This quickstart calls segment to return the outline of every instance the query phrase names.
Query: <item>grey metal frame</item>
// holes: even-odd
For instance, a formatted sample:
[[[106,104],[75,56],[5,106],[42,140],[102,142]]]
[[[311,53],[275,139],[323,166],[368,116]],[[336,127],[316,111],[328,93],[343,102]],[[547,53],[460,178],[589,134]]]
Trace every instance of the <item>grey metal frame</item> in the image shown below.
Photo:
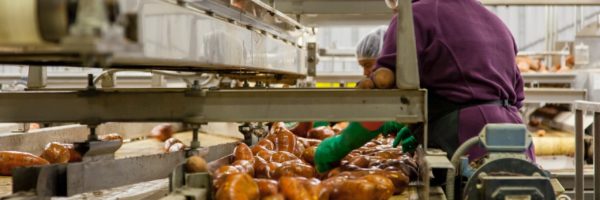
[[[576,112],[576,128],[575,143],[576,147],[575,156],[576,161],[575,178],[575,199],[584,199],[584,175],[583,171],[584,163],[584,136],[583,117],[586,112],[594,112],[594,127],[593,131],[594,147],[594,152],[599,152],[600,152],[600,103],[596,102],[582,101],[576,101],[574,108]],[[600,165],[600,154],[594,153],[594,163],[593,161],[594,172],[593,191],[600,191],[600,176]],[[594,195],[594,199],[600,199],[600,195],[596,193]]]
[[[299,43],[306,32],[305,28],[287,16],[256,0],[246,2],[241,10],[214,0],[206,1],[131,0],[120,0],[115,2],[120,5],[124,15],[131,16],[129,25],[115,26],[125,29],[134,29],[137,42],[115,37],[127,35],[116,30],[106,29],[100,24],[77,22],[70,27],[61,27],[54,25],[47,25],[55,29],[73,29],[70,35],[62,35],[58,44],[49,41],[22,43],[8,39],[2,41],[0,52],[0,63],[7,64],[48,65],[106,68],[157,69],[185,71],[196,71],[235,75],[250,79],[258,76],[271,78],[273,82],[294,80],[302,78],[306,75],[305,59],[306,49]],[[39,9],[39,16],[58,16],[67,12],[60,9]],[[99,17],[95,15],[88,16],[85,12],[79,12],[76,19]],[[44,29],[33,34],[42,35],[52,34],[51,29]],[[90,6],[102,7],[89,0],[81,0],[80,9],[86,1]],[[27,23],[52,24],[52,20],[41,21],[23,21]],[[106,30],[99,34],[90,34],[88,29]],[[100,17],[97,21],[108,22]],[[190,33],[177,35],[172,33]],[[166,39],[161,36],[166,35]]]
[[[162,89],[107,89],[105,90],[52,91],[0,93],[0,122],[79,122],[89,124],[95,124],[107,122],[162,122],[166,121],[191,123],[218,122],[273,121],[341,120],[362,121],[398,121],[408,123],[420,122],[424,120],[425,106],[425,90],[368,90],[346,89],[254,89],[222,90]]]
[[[411,1],[404,0],[399,4],[398,27],[398,42],[410,47],[398,50],[396,83],[399,89],[382,90],[332,89],[249,89],[215,90],[193,88],[187,89],[113,89],[99,90],[92,86],[85,90],[37,91],[0,93],[0,122],[78,122],[93,126],[107,122],[161,122],[166,121],[190,123],[198,125],[207,122],[284,121],[304,121],[313,120],[336,121],[396,121],[406,123],[427,122],[427,97],[426,90],[419,89],[419,79]],[[0,63],[39,64],[65,64],[84,67],[101,67],[152,68],[176,70],[206,71],[218,73],[242,72],[242,75],[256,76],[260,73],[272,73],[300,78],[305,75],[304,50],[296,46],[300,52],[294,55],[299,59],[300,67],[295,71],[273,69],[257,64],[258,68],[216,62],[199,62],[195,60],[175,59],[171,58],[118,55],[112,54],[117,52],[94,51],[95,46],[85,42],[84,48],[46,48],[42,46],[31,48],[6,48],[4,52],[0,52]],[[68,180],[70,185],[84,183],[81,189],[74,189],[74,193],[143,180],[144,174],[137,173],[141,178],[123,180],[132,176],[124,176],[114,180],[84,178],[99,172],[113,174],[106,177],[119,176],[118,171],[111,171],[118,166],[138,166],[156,159],[142,161],[135,158],[127,158],[94,165],[86,162],[79,164],[85,167],[76,168],[78,164],[68,164],[67,171],[73,166],[74,172],[85,173],[80,182]],[[194,1],[172,1],[153,0],[144,2],[153,2],[166,7],[184,12],[197,14]],[[66,44],[73,44],[81,38],[71,38]],[[45,173],[61,172],[62,168],[49,170]],[[424,195],[429,193],[429,184],[423,188]],[[288,41],[280,40],[288,46],[295,46]],[[245,27],[254,31],[253,35],[259,34],[251,27]],[[211,16],[211,11],[204,11],[207,16]],[[424,176],[424,182],[428,183],[428,176]],[[153,173],[145,176],[158,176]],[[182,157],[177,155],[175,161]],[[163,172],[165,167],[159,167]]]
[[[525,88],[524,92],[525,94],[525,98],[524,103],[559,103],[570,104],[576,101],[585,100],[587,96],[586,90],[582,89],[575,89],[553,88]]]

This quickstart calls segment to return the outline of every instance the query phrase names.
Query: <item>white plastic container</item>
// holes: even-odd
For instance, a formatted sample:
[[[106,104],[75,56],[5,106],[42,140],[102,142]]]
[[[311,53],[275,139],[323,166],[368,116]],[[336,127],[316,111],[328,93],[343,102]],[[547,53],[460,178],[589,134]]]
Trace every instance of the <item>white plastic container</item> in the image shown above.
[[[589,52],[589,46],[588,46],[583,43],[579,43],[581,44],[576,45],[574,55],[575,53],[575,65],[579,66],[580,65],[585,65],[589,64],[590,55]]]

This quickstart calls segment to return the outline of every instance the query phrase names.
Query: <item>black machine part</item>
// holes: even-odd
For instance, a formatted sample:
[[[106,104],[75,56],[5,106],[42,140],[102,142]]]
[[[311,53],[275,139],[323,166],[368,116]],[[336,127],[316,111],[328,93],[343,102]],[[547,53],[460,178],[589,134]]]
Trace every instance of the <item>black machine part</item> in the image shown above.
[[[518,199],[522,197],[525,199],[555,199],[555,193],[548,175],[542,170],[535,165],[525,160],[513,158],[502,158],[486,163],[480,167],[469,179],[464,190],[463,199],[473,200],[482,199],[506,199],[514,198]]]

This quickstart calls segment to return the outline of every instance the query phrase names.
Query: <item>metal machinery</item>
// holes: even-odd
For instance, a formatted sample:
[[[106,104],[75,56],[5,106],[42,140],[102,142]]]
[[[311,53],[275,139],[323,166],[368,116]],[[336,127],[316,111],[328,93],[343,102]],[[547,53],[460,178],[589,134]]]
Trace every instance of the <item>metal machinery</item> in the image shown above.
[[[173,180],[185,180],[185,174],[174,172],[188,155],[208,152],[206,158],[210,161],[231,152],[231,146],[203,148],[199,146],[198,129],[207,122],[245,122],[322,120],[387,121],[393,120],[405,123],[426,122],[426,91],[419,88],[414,47],[400,53],[397,85],[401,89],[362,91],[352,89],[268,88],[202,88],[197,82],[186,88],[138,88],[120,89],[111,87],[113,69],[157,70],[177,75],[193,73],[213,73],[235,79],[266,83],[294,83],[308,74],[307,64],[315,60],[307,52],[303,39],[309,32],[300,24],[260,1],[152,0],[24,0],[20,1],[0,1],[0,63],[38,66],[42,68],[49,66],[66,66],[100,68],[108,71],[101,88],[96,86],[93,75],[88,76],[86,89],[30,87],[26,92],[0,92],[0,122],[54,122],[81,123],[89,128],[89,136],[75,145],[83,156],[84,162],[15,169],[12,179],[14,198],[48,198],[52,196],[66,196],[163,178],[173,173]],[[181,122],[193,128],[193,139],[189,149],[183,152],[114,159],[115,143],[98,141],[96,127],[107,122]],[[410,1],[404,1],[399,4],[402,11],[399,41],[414,42]],[[424,177],[424,184],[418,187],[422,194],[428,194],[428,179]],[[44,79],[40,76],[29,80],[34,82]],[[183,182],[173,181],[173,189]],[[31,74],[44,74],[40,71]]]
[[[364,24],[373,21],[389,21],[390,10],[378,2],[357,0],[350,1],[318,0],[307,1],[291,0],[275,0],[275,7],[283,12],[295,15],[301,22],[309,25],[350,24]],[[592,93],[592,89],[579,86],[580,75],[588,71],[555,74],[549,73],[545,74],[537,73],[523,74],[523,78],[529,87],[525,88],[525,106],[524,115],[527,116],[534,110],[545,104],[574,104],[575,101],[589,99],[586,89]],[[552,20],[556,20],[556,16],[562,16],[554,12],[554,6],[569,6],[580,7],[600,5],[599,1],[579,1],[561,0],[539,1],[505,0],[495,1],[481,0],[483,4],[494,7],[515,6],[524,6],[545,7],[547,12],[550,10],[552,14],[547,13],[546,17],[551,19],[546,19],[547,31],[545,42],[549,52],[533,53],[544,57],[549,61],[551,56],[560,57],[559,61],[564,65],[565,52],[551,52],[558,37],[556,25]],[[588,52],[596,52],[592,50],[598,43],[598,37],[597,24],[593,24],[578,33],[576,41],[584,42],[591,47]],[[337,73],[335,74],[317,74],[315,80],[326,82],[338,82],[343,83],[360,80],[360,73],[352,74]],[[552,126],[565,130],[575,132],[575,113],[570,113],[566,115],[561,115],[560,119],[553,119]],[[574,186],[573,182],[574,171],[562,171],[551,175],[567,185],[564,189],[572,190]],[[320,49],[319,55],[323,57],[354,57],[354,51],[343,51],[327,49]],[[554,84],[569,85],[565,88],[547,87],[543,85],[556,85]],[[587,171],[585,180],[589,182],[592,173]],[[594,78],[588,78],[590,87],[594,87]],[[573,195],[573,191],[567,191],[566,194]],[[458,173],[459,169],[455,164],[454,168]],[[347,19],[346,22],[335,21]],[[575,20],[582,22],[584,18]],[[591,148],[587,144],[585,148]],[[590,125],[589,119],[586,124]]]
[[[16,169],[13,178],[13,192],[33,192],[16,197],[43,198],[54,196],[65,196],[163,178],[171,175],[171,190],[187,198],[202,198],[207,186],[206,174],[185,174],[181,167],[187,155],[205,153],[208,161],[231,153],[231,146],[204,148],[199,146],[198,129],[207,122],[248,122],[242,129],[249,132],[261,129],[250,122],[323,120],[328,121],[348,120],[353,121],[396,121],[404,123],[427,123],[426,91],[419,88],[419,82],[410,1],[398,1],[398,43],[407,48],[399,48],[397,63],[397,89],[387,90],[326,89],[296,88],[285,89],[264,87],[220,88],[203,88],[196,82],[185,88],[143,88],[120,89],[110,87],[112,70],[135,69],[158,71],[178,75],[200,73],[213,73],[236,79],[266,83],[294,83],[312,74],[317,50],[312,44],[305,45],[305,36],[312,33],[296,21],[258,0],[225,1],[221,0],[21,0],[0,2],[0,63],[40,66],[67,66],[99,68],[107,71],[102,88],[97,88],[93,76],[88,77],[87,88],[32,89],[22,92],[0,92],[0,122],[67,122],[85,124],[89,129],[88,139],[76,144],[84,157],[84,162]],[[116,149],[113,143],[97,141],[96,127],[107,122],[180,122],[192,126],[194,138],[188,150],[184,152],[116,159],[112,155]],[[500,188],[512,181],[523,180],[537,184],[544,195],[550,195],[546,176],[536,168],[515,159],[495,157],[480,169],[478,178],[489,188]],[[432,169],[446,170],[450,177],[455,177],[457,170],[441,151],[427,148],[426,142],[420,152],[421,181],[415,185],[420,199],[429,199],[431,194],[442,192],[440,187],[430,187],[429,177]],[[495,138],[500,130],[491,128],[481,135],[485,144],[504,153],[492,154],[505,156],[527,144],[525,138],[507,143],[494,143],[484,138]],[[495,167],[516,169],[511,166],[496,165],[503,160],[526,166],[515,171],[529,177],[508,177],[491,173],[504,170]],[[514,129],[509,133],[519,137],[525,135],[522,130]],[[581,3],[598,4],[595,0]],[[506,1],[492,2],[500,5]],[[447,199],[454,199],[450,192]],[[474,191],[472,186],[465,191]]]
[[[531,136],[527,131],[524,125],[506,124],[488,124],[482,131],[479,136],[466,141],[457,151],[452,160],[455,165],[459,163],[459,158],[463,154],[471,147],[478,144],[482,145],[489,152],[489,156],[485,161],[469,178],[462,195],[462,199],[555,199],[556,197],[552,182],[549,175],[527,159],[523,153],[531,144]],[[454,180],[451,176],[447,183],[452,189],[454,186]]]

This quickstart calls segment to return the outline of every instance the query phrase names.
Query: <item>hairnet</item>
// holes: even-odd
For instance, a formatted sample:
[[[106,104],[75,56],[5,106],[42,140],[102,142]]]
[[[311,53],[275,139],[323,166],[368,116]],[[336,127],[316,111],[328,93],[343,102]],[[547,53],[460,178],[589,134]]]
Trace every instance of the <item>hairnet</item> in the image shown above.
[[[381,48],[383,44],[383,38],[387,29],[387,27],[383,26],[378,28],[361,39],[357,45],[356,50],[356,55],[359,60],[362,59],[376,58],[379,56]]]

